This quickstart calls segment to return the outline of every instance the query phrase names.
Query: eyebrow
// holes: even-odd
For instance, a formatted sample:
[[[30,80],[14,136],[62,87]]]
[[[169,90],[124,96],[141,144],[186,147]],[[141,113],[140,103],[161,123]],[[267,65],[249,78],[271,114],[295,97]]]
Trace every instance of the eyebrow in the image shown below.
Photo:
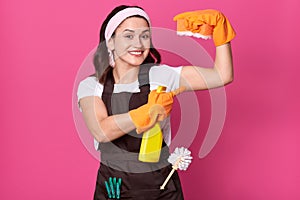
[[[129,29],[125,29],[123,32],[129,31],[130,32],[134,33],[136,31]],[[145,29],[147,30],[141,31],[143,32],[141,33],[150,32],[150,29]]]

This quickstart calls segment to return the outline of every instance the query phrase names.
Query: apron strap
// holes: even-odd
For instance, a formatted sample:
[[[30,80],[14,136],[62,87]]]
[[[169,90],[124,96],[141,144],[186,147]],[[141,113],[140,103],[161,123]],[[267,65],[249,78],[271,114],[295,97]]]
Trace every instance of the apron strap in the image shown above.
[[[102,95],[101,97],[105,105],[109,116],[112,115],[111,104],[111,98],[114,88],[114,81],[113,72],[113,68],[109,66],[110,69],[108,70],[105,81],[103,89]]]
[[[152,64],[144,64],[140,66],[139,75],[138,73],[139,88],[143,87],[142,86],[150,84],[149,81],[149,72],[151,68],[154,65]]]

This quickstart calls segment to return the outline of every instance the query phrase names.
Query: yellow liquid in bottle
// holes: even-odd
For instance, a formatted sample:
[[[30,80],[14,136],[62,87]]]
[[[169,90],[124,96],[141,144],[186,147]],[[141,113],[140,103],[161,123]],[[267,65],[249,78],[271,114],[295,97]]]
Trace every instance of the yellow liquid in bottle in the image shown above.
[[[154,163],[159,161],[161,150],[163,138],[163,135],[161,129],[160,124],[157,122],[154,127],[144,133],[143,134],[139,155],[139,160],[143,162],[152,162]],[[165,92],[166,88],[167,87],[159,86],[157,89],[157,93],[160,93]]]
[[[160,157],[161,148],[162,144],[163,136],[159,123],[156,123],[154,127],[143,134],[142,142],[141,144],[139,156],[139,160],[145,162],[158,162]]]

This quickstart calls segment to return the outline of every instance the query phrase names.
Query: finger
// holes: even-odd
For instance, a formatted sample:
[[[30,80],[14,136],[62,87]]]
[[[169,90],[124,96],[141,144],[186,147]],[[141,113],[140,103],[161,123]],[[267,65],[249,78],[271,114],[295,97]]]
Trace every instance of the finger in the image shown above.
[[[148,130],[154,126],[157,120],[158,115],[154,116],[152,116],[149,124],[145,126],[139,127],[138,126],[136,130],[137,134],[138,134],[142,133]]]
[[[185,91],[186,89],[186,87],[182,86],[170,92],[174,95],[172,96],[175,96]]]
[[[199,29],[199,34],[203,35],[204,36],[211,36],[213,33],[213,29],[214,27],[208,24],[204,24],[199,27],[200,31]]]
[[[191,12],[186,12],[178,14],[172,18],[174,19],[172,20],[176,21],[182,19],[184,19],[190,16],[195,15],[196,12],[194,11],[189,11]]]
[[[162,121],[167,117],[166,114],[159,114],[157,118],[157,121],[161,122]]]
[[[150,108],[149,113],[150,120],[149,124],[146,125],[141,127],[137,127],[136,131],[137,133],[138,134],[139,134],[146,131],[147,130],[148,130],[154,126],[157,121],[159,121],[158,118],[165,113],[164,109],[161,105],[157,104],[154,105]]]

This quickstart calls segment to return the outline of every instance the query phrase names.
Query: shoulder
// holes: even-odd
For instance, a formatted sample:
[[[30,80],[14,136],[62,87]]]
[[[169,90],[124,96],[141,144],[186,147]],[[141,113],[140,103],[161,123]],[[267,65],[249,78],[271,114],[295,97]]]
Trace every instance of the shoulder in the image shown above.
[[[179,87],[180,74],[181,74],[182,67],[172,67],[168,65],[163,64],[161,65],[151,67],[149,74],[149,79],[151,87],[151,91],[152,89],[156,89],[158,85],[166,86],[168,91],[176,89]]]
[[[151,73],[154,74],[158,74],[163,73],[167,74],[171,73],[171,74],[175,73],[180,74],[181,72],[182,67],[181,66],[179,67],[173,67],[165,64],[161,64],[161,65],[151,67],[150,71],[150,75]]]
[[[78,98],[79,99],[86,96],[99,96],[101,97],[103,89],[103,85],[99,83],[96,77],[94,76],[90,76],[80,81],[80,82],[78,86],[77,94]]]
[[[88,87],[94,87],[99,84],[100,85],[101,85],[98,81],[96,77],[94,76],[90,76],[88,77],[87,77],[84,79],[80,81],[79,86],[80,88],[80,86],[83,87],[87,86]]]

